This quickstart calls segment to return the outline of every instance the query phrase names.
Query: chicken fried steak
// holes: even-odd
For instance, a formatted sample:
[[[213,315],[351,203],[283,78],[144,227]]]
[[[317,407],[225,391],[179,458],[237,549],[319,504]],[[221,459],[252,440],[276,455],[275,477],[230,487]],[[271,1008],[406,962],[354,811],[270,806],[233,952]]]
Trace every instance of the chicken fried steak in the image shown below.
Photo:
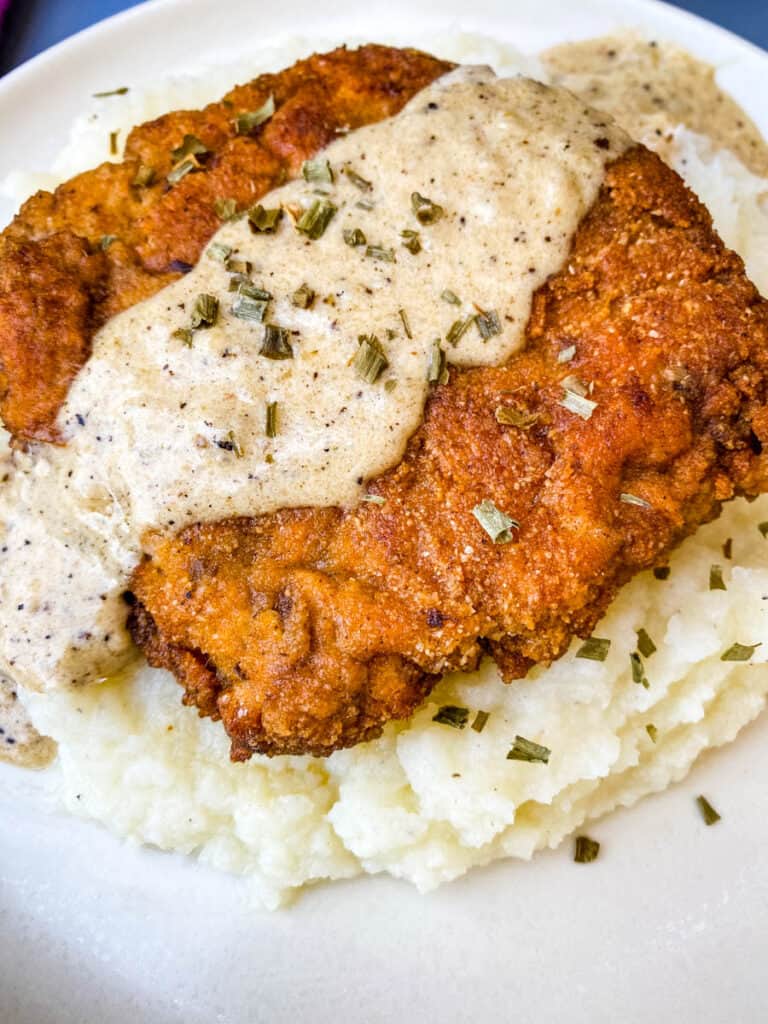
[[[152,664],[169,668],[186,688],[185,702],[224,722],[236,761],[258,753],[323,755],[378,735],[386,721],[412,713],[443,671],[473,668],[488,651],[508,681],[564,653],[573,635],[588,636],[620,586],[639,571],[662,563],[670,550],[736,494],[755,495],[766,488],[768,307],[744,274],[743,264],[716,236],[709,215],[673,171],[641,146],[611,164],[597,201],[574,237],[570,260],[535,295],[525,349],[501,367],[451,370],[448,383],[435,387],[401,464],[369,485],[379,500],[350,508],[303,509],[192,526],[174,536],[154,535],[132,579],[131,631]],[[486,501],[513,521],[504,533],[483,526],[474,512]]]

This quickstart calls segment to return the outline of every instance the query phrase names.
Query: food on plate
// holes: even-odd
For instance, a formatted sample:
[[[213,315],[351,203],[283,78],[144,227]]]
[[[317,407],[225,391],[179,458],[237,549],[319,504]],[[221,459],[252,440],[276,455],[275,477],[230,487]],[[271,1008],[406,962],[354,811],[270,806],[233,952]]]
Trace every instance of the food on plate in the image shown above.
[[[483,40],[441,50],[446,60],[378,47],[332,53],[229,93],[242,104],[166,116],[130,133],[126,164],[115,162],[31,201],[0,242],[0,349],[6,382],[4,417],[15,438],[2,495],[1,659],[38,729],[59,744],[54,768],[69,806],[145,843],[199,853],[205,862],[247,874],[266,903],[310,879],[386,870],[427,888],[499,856],[529,856],[594,817],[681,777],[702,748],[729,740],[764,704],[767,502],[736,502],[672,553],[729,498],[764,489],[766,306],[696,198],[633,134],[686,174],[765,288],[763,143],[742,112],[717,89],[709,69],[670,47],[635,39],[602,40],[542,56],[543,74],[587,93],[631,133],[569,93],[508,75],[523,62]],[[140,120],[140,100],[121,92],[98,103],[125,110],[107,137]],[[185,701],[227,728],[180,707],[171,677],[138,662],[130,631],[150,662],[171,669],[185,686]],[[698,101],[680,107],[674,82],[698,82]],[[582,860],[594,859],[598,840],[580,836]]]

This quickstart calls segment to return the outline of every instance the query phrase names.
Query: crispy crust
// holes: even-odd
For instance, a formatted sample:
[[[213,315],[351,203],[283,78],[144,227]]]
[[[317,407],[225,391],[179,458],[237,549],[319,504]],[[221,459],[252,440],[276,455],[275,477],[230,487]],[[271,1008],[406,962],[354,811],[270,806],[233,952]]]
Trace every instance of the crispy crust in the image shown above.
[[[371,485],[386,503],[355,508],[286,510],[275,515],[192,526],[174,537],[155,535],[130,585],[138,601],[130,617],[134,636],[152,663],[172,669],[202,713],[221,718],[231,738],[234,760],[256,753],[326,753],[376,736],[388,719],[408,716],[446,669],[471,669],[488,649],[508,680],[561,655],[574,634],[588,635],[619,587],[640,570],[661,563],[674,545],[719,511],[720,503],[738,493],[756,494],[766,488],[768,308],[744,274],[742,262],[715,236],[709,215],[673,171],[639,146],[611,165],[597,202],[576,233],[570,260],[535,296],[525,350],[502,367],[450,372],[450,382],[435,390],[401,464]],[[521,523],[512,544],[494,545],[471,514],[475,504],[487,498]],[[586,421],[563,407],[561,382],[567,373],[589,383],[596,409]],[[507,404],[532,413],[536,421],[526,429],[499,424],[494,410]],[[565,367],[557,361],[558,352],[575,344],[577,356]],[[650,506],[625,503],[620,494],[636,495]]]
[[[123,163],[106,163],[61,185],[54,193],[39,192],[25,203],[17,217],[0,237],[0,414],[7,429],[19,440],[58,441],[55,418],[76,373],[89,356],[94,332],[116,313],[149,296],[179,276],[179,269],[196,263],[203,246],[222,223],[214,208],[217,198],[234,198],[242,209],[299,171],[302,162],[340,133],[394,115],[414,95],[451,66],[419,51],[371,45],[350,51],[343,48],[302,61],[278,74],[261,76],[200,111],[176,111],[140,126],[129,134]],[[185,134],[195,134],[209,149],[201,173],[188,174],[171,189],[165,180],[172,166],[171,151],[181,143]],[[237,115],[260,107],[273,94],[277,113],[249,136],[237,136],[233,122]],[[154,184],[139,189],[133,183],[140,165],[154,169]],[[118,238],[102,253],[100,243],[104,235]]]

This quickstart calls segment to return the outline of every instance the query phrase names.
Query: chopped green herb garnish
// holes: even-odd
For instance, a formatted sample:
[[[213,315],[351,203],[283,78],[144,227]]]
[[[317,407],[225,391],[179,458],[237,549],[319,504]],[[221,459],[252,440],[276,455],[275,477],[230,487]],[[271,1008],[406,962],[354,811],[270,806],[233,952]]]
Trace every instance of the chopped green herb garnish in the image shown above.
[[[704,821],[707,826],[711,826],[721,820],[721,816],[714,808],[711,804],[703,795],[698,795],[696,801]]]
[[[647,733],[654,745],[657,741],[658,731],[656,726],[652,723],[648,723],[645,727]]]
[[[359,340],[359,347],[352,363],[353,367],[359,376],[369,384],[374,384],[389,365],[389,361],[381,344],[375,335],[360,335]]]
[[[184,178],[189,173],[199,169],[199,163],[195,157],[188,157],[173,167],[173,168],[166,177],[167,182],[172,185],[176,184]]]
[[[451,326],[446,334],[446,339],[449,344],[456,346],[464,334],[468,330],[475,318],[472,315],[464,319],[455,321]]]
[[[575,657],[601,662],[605,661],[611,646],[611,640],[606,638],[590,637],[579,648],[576,653]]]
[[[764,538],[768,537],[768,521],[764,521],[758,524],[758,529]]]
[[[422,245],[421,247],[420,233],[413,230],[407,229],[400,232],[403,240],[403,246],[413,254],[417,254],[421,251]]]
[[[355,228],[353,229],[345,229],[343,232],[343,237],[346,244],[352,247],[358,247],[366,244],[366,237],[360,228]]]
[[[252,322],[263,322],[269,300],[253,296],[248,294],[247,285],[241,285],[233,301],[231,309],[232,314],[239,319]]]
[[[224,450],[233,452],[237,458],[243,458],[244,452],[233,431],[230,430],[224,439],[220,439],[216,441],[216,445],[220,448]]]
[[[260,204],[256,204],[247,211],[248,220],[252,231],[255,233],[274,233],[282,217],[283,213],[282,207],[272,208],[266,208]]]
[[[527,410],[523,411],[512,406],[498,406],[495,411],[495,418],[497,422],[503,425],[513,426],[522,429],[529,429],[539,418],[538,414],[531,413]]]
[[[642,498],[630,493],[622,492],[619,496],[619,500],[624,503],[636,506],[641,508],[648,509],[652,508],[652,506],[649,502]]]
[[[446,366],[446,355],[440,344],[440,340],[436,339],[433,343],[431,348],[427,374],[427,379],[429,383],[433,383],[444,384],[448,378],[448,374]]]
[[[193,331],[188,328],[178,328],[172,332],[171,337],[172,337],[180,341],[188,347],[191,347],[193,342]]]
[[[277,434],[277,421],[278,405],[277,401],[268,402],[266,407],[265,428],[265,433],[268,438],[274,438]]]
[[[574,859],[575,863],[590,863],[594,861],[598,858],[600,847],[600,843],[584,835],[575,838]]]
[[[444,215],[444,209],[440,206],[417,192],[411,193],[411,203],[413,211],[420,223],[426,225],[432,224],[438,221]]]
[[[496,507],[493,501],[485,499],[472,509],[473,515],[495,544],[501,544],[508,543],[513,539],[512,530],[520,527],[519,522],[507,515]]]
[[[356,208],[371,212],[375,207],[373,202],[366,200],[359,200],[354,204]]]
[[[266,324],[259,354],[273,360],[283,360],[293,358],[293,350],[289,341],[289,333],[285,328],[272,324]]]
[[[394,249],[376,245],[367,245],[365,252],[366,257],[367,257],[386,262],[395,262],[395,253]]]
[[[492,337],[501,333],[501,325],[498,315],[495,310],[481,313],[475,316],[474,320],[482,339],[486,341]]]
[[[129,87],[119,87],[112,90],[99,92],[92,94],[94,98],[104,98],[121,95],[126,95],[129,91]]]
[[[723,544],[722,547],[723,555],[725,559],[730,560],[732,559],[732,550],[733,542],[732,538],[728,538]]]
[[[213,326],[216,322],[218,318],[219,306],[219,302],[216,297],[206,293],[202,293],[197,296],[192,310],[191,321],[192,328],[205,328]]]
[[[171,151],[171,157],[174,164],[189,157],[206,155],[210,152],[203,142],[196,136],[192,134],[185,134],[182,143],[177,147]]]
[[[103,235],[100,240],[99,245],[102,251],[107,251],[114,242],[118,240],[118,236],[112,235]]]
[[[306,181],[316,184],[332,184],[334,179],[332,170],[328,161],[323,159],[316,159],[314,160],[305,160],[302,166],[302,175]]]
[[[349,178],[350,182],[362,191],[368,191],[372,190],[372,183],[364,178],[347,165],[343,168],[345,175]]]
[[[478,710],[474,719],[470,727],[475,731],[481,733],[485,727],[490,716],[490,713],[482,710]]]
[[[270,301],[273,296],[269,292],[262,289],[255,285],[245,274],[238,273],[232,275],[229,290],[252,299],[260,300],[266,302]]]
[[[110,134],[110,155],[117,155],[118,151],[118,141],[119,131],[111,131]]]
[[[313,202],[312,206],[305,210],[297,220],[295,226],[297,230],[306,235],[311,239],[316,240],[322,236],[334,215],[337,211],[337,207],[329,201],[324,199],[318,199]]]
[[[558,403],[584,420],[589,420],[597,406],[597,403],[585,397],[577,391],[565,386],[565,381],[563,383],[565,394],[563,399]]]
[[[231,274],[239,278],[247,279],[253,268],[251,261],[228,256],[225,261],[225,269]]]
[[[722,565],[714,564],[710,567],[709,578],[709,590],[720,590],[725,591],[727,588],[722,576]]]
[[[737,642],[732,645],[721,655],[721,661],[728,662],[745,662],[750,660],[755,651],[762,644],[759,642],[752,645],[745,645]]]
[[[551,750],[545,746],[538,744],[517,734],[513,746],[507,755],[507,759],[512,760],[524,761],[531,763],[541,763],[548,764],[551,753]]]
[[[397,380],[390,378],[384,384],[384,390],[388,393],[393,392],[397,387]]]
[[[629,655],[633,683],[640,685],[647,689],[650,685],[646,675],[641,657],[636,650]]]
[[[453,291],[446,289],[441,292],[440,298],[446,302],[450,304],[457,305],[461,305],[461,300]]]
[[[254,129],[271,118],[275,111],[275,104],[273,95],[270,95],[263,105],[255,111],[245,112],[237,115],[234,122],[237,134],[242,135],[250,134]]]
[[[361,496],[360,500],[368,503],[378,505],[380,506],[385,504],[385,498],[377,494],[371,493],[370,492]]]
[[[229,269],[228,260],[233,250],[231,246],[226,245],[219,243],[212,243],[206,251],[206,255],[210,258],[223,263],[227,263],[227,269]]]
[[[671,568],[668,566],[661,566],[653,569],[653,574],[656,579],[661,581],[665,581],[670,577],[671,573]]]
[[[656,652],[657,648],[650,636],[643,627],[636,631],[637,635],[637,645],[639,653],[646,659],[650,657]]]
[[[406,336],[409,340],[413,338],[409,320],[405,308],[399,308],[398,313],[401,320]]]
[[[450,705],[446,705],[441,707],[433,717],[432,721],[450,726],[457,729],[462,729],[466,726],[469,716],[469,710],[464,707]]]
[[[237,201],[233,198],[217,198],[214,202],[214,209],[217,215],[221,220],[226,221],[232,220],[237,214]]]
[[[133,186],[141,188],[148,187],[152,184],[155,178],[155,171],[153,167],[142,164],[140,164],[137,169],[136,173],[132,182]]]
[[[576,345],[572,345],[560,351],[557,358],[558,363],[564,364],[572,361],[576,353]]]
[[[314,301],[315,297],[315,293],[305,282],[291,295],[291,301],[294,306],[305,309],[310,308]]]

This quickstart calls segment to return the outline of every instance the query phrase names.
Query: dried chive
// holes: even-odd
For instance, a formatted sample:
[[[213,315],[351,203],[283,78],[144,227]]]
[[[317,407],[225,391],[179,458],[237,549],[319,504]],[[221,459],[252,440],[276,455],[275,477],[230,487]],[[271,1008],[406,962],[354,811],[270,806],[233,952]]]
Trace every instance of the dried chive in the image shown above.
[[[441,292],[440,298],[444,301],[450,304],[457,305],[461,305],[461,300],[453,291],[446,289]]]
[[[233,301],[231,309],[232,314],[237,318],[245,321],[256,322],[263,322],[266,312],[268,304],[268,299],[258,298],[249,295],[242,285],[241,285]]]
[[[360,228],[355,228],[353,229],[345,229],[343,232],[343,238],[346,244],[352,247],[358,247],[366,244],[366,237]]]
[[[249,298],[266,302],[270,301],[273,297],[271,293],[258,287],[243,274],[235,274],[232,279],[235,283],[237,287],[229,289]]]
[[[654,745],[657,741],[658,731],[656,726],[652,723],[648,723],[645,727],[647,733]]]
[[[369,384],[374,384],[389,365],[389,361],[381,344],[375,335],[360,335],[359,340],[359,347],[352,363],[353,367],[359,376]]]
[[[233,452],[237,458],[241,458],[244,456],[244,452],[237,439],[233,431],[230,430],[224,439],[220,439],[216,441],[216,445],[223,450]]]
[[[172,332],[171,337],[172,337],[180,341],[188,347],[191,347],[193,342],[193,331],[188,328],[178,328]]]
[[[296,229],[311,239],[316,240],[322,236],[334,215],[337,211],[337,207],[329,201],[324,199],[318,199],[313,202],[312,206],[302,212],[295,225]]]
[[[641,657],[636,650],[629,655],[633,683],[640,685],[647,689],[650,685],[646,675]]]
[[[492,540],[494,544],[503,544],[508,543],[513,539],[512,530],[518,528],[520,524],[497,508],[493,501],[485,499],[472,509],[472,514]]]
[[[498,406],[495,410],[495,418],[497,422],[503,425],[516,427],[522,429],[529,429],[539,418],[538,414],[532,413],[510,406]]]
[[[219,243],[212,243],[206,251],[206,255],[210,258],[223,263],[227,263],[227,269],[229,269],[228,260],[233,250],[231,246],[226,245]]]
[[[199,163],[195,157],[187,157],[175,166],[173,168],[166,177],[166,181],[173,186],[180,181],[189,173],[199,169]]]
[[[670,577],[671,573],[671,568],[668,566],[663,566],[661,567],[657,567],[653,569],[653,574],[656,579],[661,581],[665,581]]]
[[[210,152],[203,142],[196,136],[192,134],[185,134],[182,143],[177,147],[171,151],[171,157],[174,164],[189,157],[193,157],[206,155]]]
[[[102,251],[107,251],[114,242],[118,240],[118,236],[112,235],[103,235],[100,240],[99,245]]]
[[[371,493],[367,493],[362,495],[360,500],[368,503],[378,505],[380,506],[385,504],[385,498],[377,494]]]
[[[206,293],[202,293],[197,296],[192,310],[191,319],[191,326],[194,328],[206,328],[215,325],[218,318],[219,306],[219,302],[216,297]]]
[[[513,745],[507,755],[507,759],[527,762],[532,763],[539,763],[548,764],[551,753],[551,750],[545,746],[538,744],[517,734]]]
[[[413,336],[407,314],[404,308],[399,308],[398,313],[401,320],[407,339],[412,340]]]
[[[95,98],[104,98],[121,95],[126,95],[129,91],[129,87],[119,87],[113,90],[97,92],[91,95]]]
[[[600,843],[584,835],[575,838],[574,859],[575,863],[589,863],[593,862],[598,858],[600,847]]]
[[[464,707],[450,705],[446,705],[441,707],[433,717],[433,721],[458,729],[462,729],[466,726],[469,716],[469,710]]]
[[[273,324],[266,324],[259,354],[273,360],[284,360],[293,358],[293,350],[290,344],[288,331],[284,328]]]
[[[314,160],[305,160],[302,166],[302,175],[307,182],[318,184],[332,184],[334,179],[332,170],[328,161],[323,159],[316,159]]]
[[[703,795],[700,795],[695,799],[703,819],[707,826],[711,826],[721,820],[721,816]]]
[[[277,434],[277,421],[278,405],[277,401],[267,402],[265,421],[265,433],[268,438],[274,438]]]
[[[418,254],[421,250],[421,242],[419,232],[409,229],[401,231],[402,245],[413,254]]]
[[[251,261],[237,258],[230,255],[225,259],[225,269],[236,278],[238,279],[238,283],[242,283],[241,279],[246,282],[253,269]],[[266,292],[264,297],[271,297]]]
[[[481,733],[485,727],[490,716],[490,713],[482,710],[478,710],[474,719],[470,727],[475,731]]]
[[[110,155],[117,155],[118,151],[118,142],[119,130],[110,132]]]
[[[427,373],[427,379],[429,383],[433,383],[444,384],[448,378],[448,374],[446,366],[446,355],[441,346],[439,339],[433,342],[430,352],[430,356]]]
[[[576,391],[566,388],[564,398],[560,400],[559,404],[584,420],[589,420],[597,406],[597,403],[577,393]]]
[[[155,171],[153,167],[144,164],[140,164],[132,181],[132,186],[140,188],[149,187],[153,182],[155,178]]]
[[[254,129],[271,118],[275,111],[274,96],[270,95],[263,105],[255,111],[245,112],[237,115],[234,122],[237,134],[242,135],[250,134]]]
[[[483,341],[486,341],[495,336],[501,333],[501,326],[497,311],[490,311],[481,313],[475,316],[474,320]]]
[[[384,247],[377,245],[367,245],[365,252],[365,256],[371,258],[381,261],[388,262],[396,262],[394,249]]]
[[[646,659],[650,657],[656,652],[657,648],[650,636],[643,627],[636,631],[637,637],[637,645],[639,653]]]
[[[349,166],[348,165],[343,168],[344,173],[355,186],[362,191],[371,191],[373,186],[371,182],[367,180],[360,175]]]
[[[724,558],[728,560],[732,560],[732,552],[733,542],[732,538],[728,538],[722,545],[722,550]]]
[[[601,662],[605,661],[608,655],[611,645],[611,640],[606,638],[589,637],[581,646],[576,653],[575,657]]]
[[[768,521],[764,521],[759,523],[757,528],[761,534],[764,538],[768,537]]]
[[[314,301],[315,297],[315,292],[304,282],[299,288],[294,291],[291,297],[291,303],[296,307],[305,309],[310,308]]]
[[[651,509],[652,505],[648,501],[633,494],[625,492],[621,492],[619,496],[620,502],[632,505],[646,509]]]
[[[217,198],[214,202],[214,210],[219,218],[224,221],[232,220],[237,214],[237,203],[235,199],[231,198]]]
[[[576,345],[572,345],[560,351],[557,357],[558,363],[563,364],[570,362],[574,357],[576,353]]]
[[[726,585],[723,579],[722,570],[722,565],[714,564],[710,566],[709,579],[709,590],[719,590],[726,591],[727,589]]]
[[[417,192],[411,193],[411,203],[414,214],[421,224],[428,225],[435,223],[443,216],[444,212],[443,208],[426,197]]]
[[[749,661],[757,648],[761,646],[761,642],[751,645],[745,645],[737,642],[731,645],[721,656],[720,660],[726,662],[745,662]]]
[[[456,346],[462,337],[470,327],[475,318],[472,315],[464,319],[455,321],[451,326],[446,334],[446,339],[449,344]]]
[[[260,204],[256,204],[247,211],[247,216],[251,230],[255,233],[274,233],[282,217],[283,213],[282,207],[272,208],[266,208]]]

